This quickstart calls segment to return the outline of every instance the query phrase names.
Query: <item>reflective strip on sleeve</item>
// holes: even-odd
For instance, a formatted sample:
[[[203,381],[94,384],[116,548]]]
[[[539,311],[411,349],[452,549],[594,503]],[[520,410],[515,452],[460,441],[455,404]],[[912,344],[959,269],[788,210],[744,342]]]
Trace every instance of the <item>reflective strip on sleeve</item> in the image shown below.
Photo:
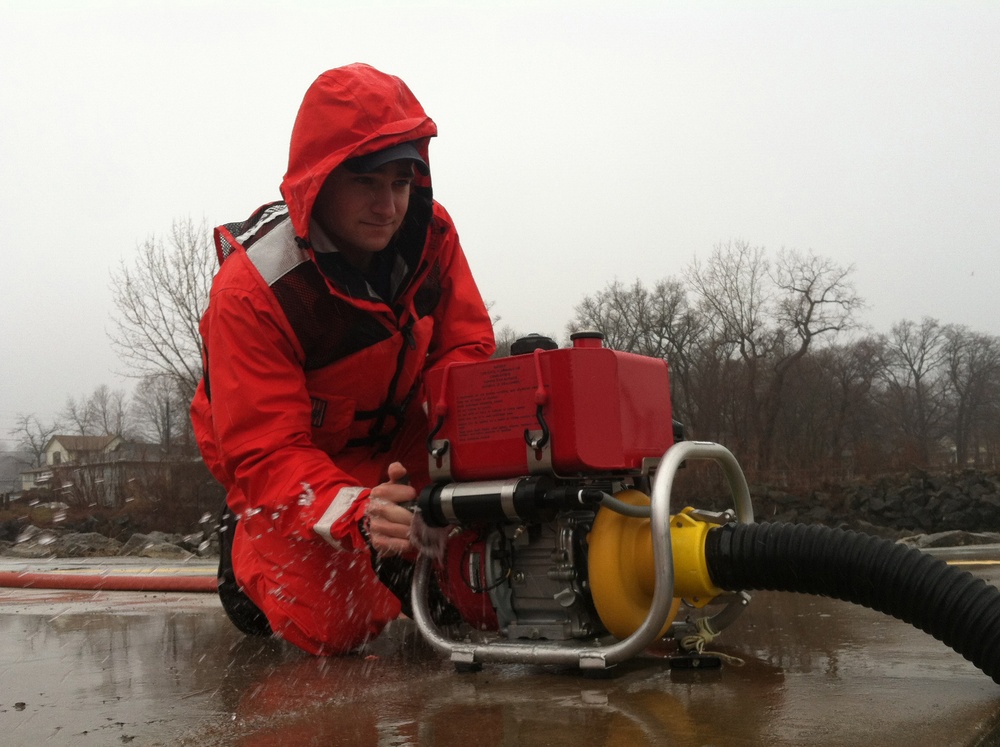
[[[344,549],[342,543],[332,536],[332,528],[351,508],[358,496],[365,492],[369,489],[362,487],[345,487],[338,492],[337,496],[319,520],[313,527],[314,531],[335,548]]]

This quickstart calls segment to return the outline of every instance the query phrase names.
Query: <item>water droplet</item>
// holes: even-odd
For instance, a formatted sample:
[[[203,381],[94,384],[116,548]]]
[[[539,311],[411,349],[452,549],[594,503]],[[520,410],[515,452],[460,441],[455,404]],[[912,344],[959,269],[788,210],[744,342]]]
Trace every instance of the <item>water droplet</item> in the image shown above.
[[[302,491],[298,497],[297,504],[303,506],[307,506],[312,504],[315,499],[315,495],[311,487],[308,483],[303,482],[299,484],[302,488]]]
[[[33,526],[29,526],[24,529],[15,540],[16,543],[20,543],[28,541],[34,537],[38,533],[38,529]]]

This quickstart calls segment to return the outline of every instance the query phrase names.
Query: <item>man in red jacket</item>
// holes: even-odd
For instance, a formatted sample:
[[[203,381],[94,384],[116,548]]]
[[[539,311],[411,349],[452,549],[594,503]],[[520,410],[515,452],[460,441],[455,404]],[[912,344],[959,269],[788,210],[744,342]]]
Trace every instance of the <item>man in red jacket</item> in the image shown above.
[[[262,206],[245,222],[222,225],[215,232],[220,267],[201,326],[205,374],[191,407],[195,433],[206,464],[227,490],[219,591],[230,617],[244,633],[275,634],[315,655],[347,652],[375,635],[401,611],[400,600],[375,575],[383,559],[411,561],[417,552],[410,538],[412,515],[406,506],[428,480],[423,382],[425,372],[437,365],[488,358],[494,350],[492,326],[448,213],[432,199],[428,144],[437,129],[403,81],[357,63],[323,73],[307,91],[293,128],[288,169],[280,188],[284,200]]]

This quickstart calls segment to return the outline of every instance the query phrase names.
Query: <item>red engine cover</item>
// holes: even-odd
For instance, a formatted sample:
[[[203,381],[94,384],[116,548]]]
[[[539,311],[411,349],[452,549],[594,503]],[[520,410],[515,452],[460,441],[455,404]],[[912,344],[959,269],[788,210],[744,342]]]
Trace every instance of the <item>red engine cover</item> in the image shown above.
[[[645,457],[660,457],[674,443],[667,363],[662,360],[602,348],[599,339],[576,339],[572,348],[549,350],[475,363],[453,364],[428,376],[427,384],[431,424],[441,423],[433,438],[449,440],[450,480],[467,481],[521,476],[539,472],[543,452],[528,448],[524,431],[541,431],[538,405],[549,430],[551,471],[559,475],[617,473],[639,469]],[[431,456],[431,472],[440,471],[442,462]]]

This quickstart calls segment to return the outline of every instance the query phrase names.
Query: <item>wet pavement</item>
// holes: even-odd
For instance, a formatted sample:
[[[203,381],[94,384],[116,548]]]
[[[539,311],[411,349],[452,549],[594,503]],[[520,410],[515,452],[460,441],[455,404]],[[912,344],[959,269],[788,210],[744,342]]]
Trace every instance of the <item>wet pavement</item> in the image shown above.
[[[276,641],[245,638],[229,624],[214,595],[201,593],[102,591],[0,588],[0,745],[237,745],[241,747],[339,745],[466,747],[472,745],[885,745],[1000,745],[1000,687],[958,654],[915,628],[870,610],[842,602],[794,594],[756,593],[747,611],[710,647],[744,661],[715,670],[670,670],[661,651],[627,663],[601,679],[551,667],[487,664],[479,673],[461,674],[424,644],[409,621],[397,622],[362,655],[324,659],[308,657]],[[982,550],[954,552],[950,557],[997,585],[1000,577],[996,548],[986,556]],[[148,561],[139,568],[189,576],[212,574],[210,564],[195,562],[176,568]],[[39,564],[0,558],[0,571],[39,570]],[[41,569],[92,573],[95,566],[67,561]],[[135,564],[115,572],[135,572]]]

